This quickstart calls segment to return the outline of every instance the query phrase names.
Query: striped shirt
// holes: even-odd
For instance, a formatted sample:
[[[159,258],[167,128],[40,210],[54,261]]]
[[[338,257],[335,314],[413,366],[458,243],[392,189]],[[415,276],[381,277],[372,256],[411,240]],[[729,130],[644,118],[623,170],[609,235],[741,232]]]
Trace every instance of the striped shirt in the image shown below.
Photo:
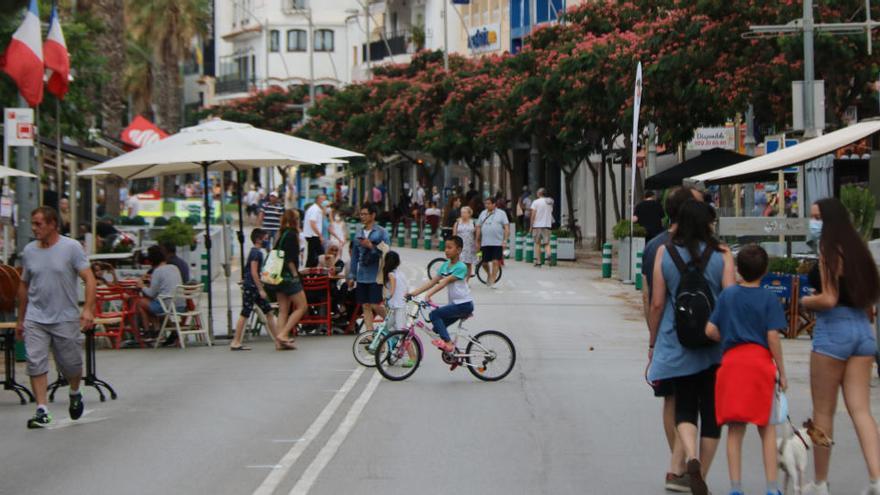
[[[261,210],[263,217],[261,228],[272,233],[276,232],[280,226],[280,219],[284,211],[284,207],[281,203],[273,204],[269,202],[265,202],[262,206]]]

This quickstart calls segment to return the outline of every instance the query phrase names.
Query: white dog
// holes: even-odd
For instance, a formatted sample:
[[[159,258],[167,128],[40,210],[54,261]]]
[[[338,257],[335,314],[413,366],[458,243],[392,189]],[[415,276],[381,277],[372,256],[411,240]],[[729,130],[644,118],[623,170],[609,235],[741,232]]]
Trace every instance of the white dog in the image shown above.
[[[806,428],[794,429],[790,423],[784,423],[779,429],[780,436],[777,440],[778,464],[785,477],[783,487],[783,493],[801,495],[803,491],[805,474],[809,460],[808,452],[813,445]],[[789,491],[792,486],[794,491]]]

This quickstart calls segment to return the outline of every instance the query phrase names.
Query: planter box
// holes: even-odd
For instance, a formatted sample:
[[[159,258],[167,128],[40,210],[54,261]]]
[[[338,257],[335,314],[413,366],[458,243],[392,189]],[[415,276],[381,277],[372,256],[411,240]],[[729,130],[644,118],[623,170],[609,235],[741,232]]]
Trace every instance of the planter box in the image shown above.
[[[633,254],[644,250],[646,242],[644,238],[638,237],[636,238],[627,238],[619,240],[618,259],[618,275],[620,280],[626,282],[634,283],[637,271],[636,266],[637,260]]]
[[[575,249],[575,238],[571,237],[563,237],[561,238],[557,238],[557,260],[573,261],[576,260]]]

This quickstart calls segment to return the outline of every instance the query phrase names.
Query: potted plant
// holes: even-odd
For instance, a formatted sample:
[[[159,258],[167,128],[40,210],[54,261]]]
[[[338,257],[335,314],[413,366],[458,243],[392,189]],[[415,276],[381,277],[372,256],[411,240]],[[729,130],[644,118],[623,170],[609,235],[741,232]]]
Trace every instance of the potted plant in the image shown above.
[[[624,219],[619,222],[613,227],[612,234],[615,239],[619,241],[618,258],[618,273],[621,281],[632,282],[636,272],[636,259],[634,254],[645,249],[645,240],[647,233],[643,226],[637,224],[633,224],[629,219]]]
[[[841,201],[850,213],[854,226],[865,241],[870,240],[872,236],[876,212],[876,201],[872,192],[866,188],[854,185],[841,186],[840,197]]]
[[[557,240],[557,259],[560,260],[574,261],[576,259],[575,250],[575,236],[567,229],[563,228],[559,228],[552,231],[552,234],[556,236]]]
[[[186,246],[190,248],[179,250],[178,255],[182,258],[191,266],[198,264],[199,259],[193,259],[192,253],[196,247],[195,232],[193,226],[180,220],[178,217],[172,217],[164,228],[156,234],[155,239],[159,244],[170,243],[178,247]]]

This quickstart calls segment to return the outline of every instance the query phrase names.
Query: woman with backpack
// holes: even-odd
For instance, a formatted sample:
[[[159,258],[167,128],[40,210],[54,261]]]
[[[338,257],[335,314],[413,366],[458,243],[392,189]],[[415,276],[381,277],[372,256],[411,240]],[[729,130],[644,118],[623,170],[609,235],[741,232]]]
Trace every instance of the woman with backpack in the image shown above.
[[[713,460],[720,437],[720,428],[716,422],[714,402],[716,372],[721,360],[721,347],[705,338],[706,324],[721,290],[735,283],[735,268],[732,254],[713,237],[711,207],[695,200],[689,200],[683,204],[679,213],[677,228],[669,242],[659,248],[655,258],[652,293],[648,322],[650,332],[648,381],[669,380],[673,385],[675,401],[675,419],[677,432],[686,454],[689,481],[693,495],[707,495],[708,489],[704,480]]]
[[[857,434],[869,474],[870,484],[863,494],[880,495],[880,439],[877,425],[871,413],[870,381],[877,345],[872,324],[875,304],[880,296],[880,278],[873,258],[864,241],[852,225],[849,212],[838,199],[828,198],[814,203],[811,208],[810,239],[818,243],[820,261],[809,275],[810,284],[815,290],[815,294],[803,298],[800,305],[816,313],[810,361],[810,378],[813,412],[812,425],[808,428],[814,447],[815,480],[811,493],[822,495],[829,494],[828,481],[834,422],[840,388]]]

